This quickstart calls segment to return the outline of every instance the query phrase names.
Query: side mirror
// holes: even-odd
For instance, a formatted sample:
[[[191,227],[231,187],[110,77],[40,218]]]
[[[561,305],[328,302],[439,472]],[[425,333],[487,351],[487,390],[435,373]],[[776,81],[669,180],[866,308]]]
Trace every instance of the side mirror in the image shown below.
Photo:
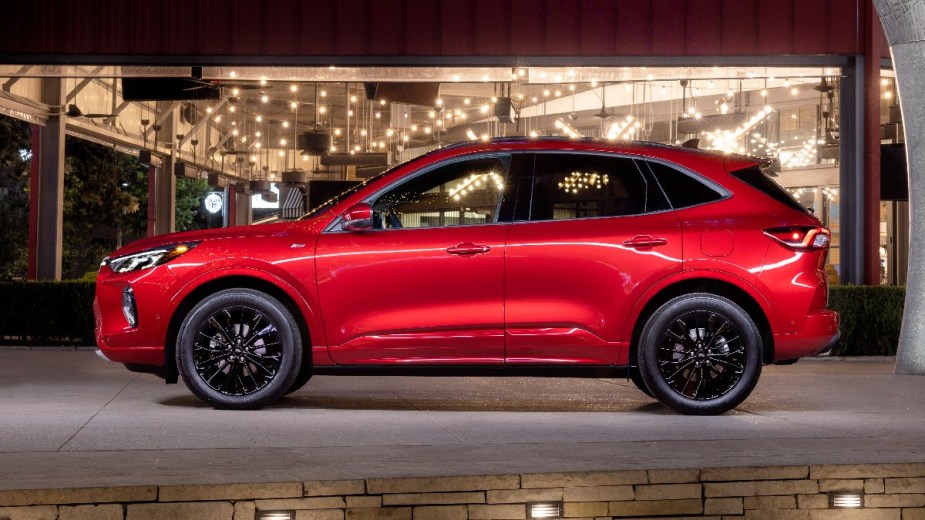
[[[342,220],[341,229],[348,231],[360,231],[372,228],[372,220],[373,212],[371,206],[365,203],[358,203],[347,210],[342,216]]]

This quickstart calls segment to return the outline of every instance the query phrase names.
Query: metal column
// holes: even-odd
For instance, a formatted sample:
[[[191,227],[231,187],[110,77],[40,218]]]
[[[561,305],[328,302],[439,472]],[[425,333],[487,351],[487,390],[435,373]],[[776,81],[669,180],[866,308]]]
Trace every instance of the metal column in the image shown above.
[[[882,49],[880,32],[874,29],[879,22],[871,2],[865,2],[862,8],[866,29],[863,33],[865,58],[863,69],[863,98],[863,118],[864,159],[863,163],[864,179],[864,233],[861,248],[864,256],[863,283],[870,285],[880,284],[880,157],[880,73]]]
[[[865,222],[863,217],[865,213],[864,166],[865,141],[864,136],[864,56],[856,56],[844,68],[844,78],[840,87],[840,164],[840,235],[840,279],[843,284],[864,284],[864,245]]]
[[[172,146],[161,167],[156,168],[155,207],[155,219],[154,234],[158,235],[175,232],[176,223],[176,179],[174,173],[174,166],[176,162],[176,156],[175,147]],[[163,118],[158,136],[166,136],[167,143],[172,143],[177,132],[177,112],[175,104],[164,104],[162,109],[159,102],[159,109],[168,110],[173,112]]]
[[[43,79],[42,84],[42,101],[53,108],[45,126],[33,125],[33,163],[30,189],[34,191],[30,196],[29,279],[60,280],[62,274],[64,175],[65,153],[64,149],[66,116],[60,113],[60,108],[64,103],[65,89],[62,79]]]

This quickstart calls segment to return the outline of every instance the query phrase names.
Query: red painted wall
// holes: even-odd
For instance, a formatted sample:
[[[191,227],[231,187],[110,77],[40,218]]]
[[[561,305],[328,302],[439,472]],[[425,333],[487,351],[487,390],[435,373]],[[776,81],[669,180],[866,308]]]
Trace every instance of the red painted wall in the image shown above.
[[[56,55],[59,62],[67,55],[108,55],[127,62],[131,56],[450,56],[730,56],[852,54],[864,52],[859,19],[868,0],[146,0],[0,0],[0,12],[4,13],[4,30],[0,32],[0,61],[28,61],[28,55]]]

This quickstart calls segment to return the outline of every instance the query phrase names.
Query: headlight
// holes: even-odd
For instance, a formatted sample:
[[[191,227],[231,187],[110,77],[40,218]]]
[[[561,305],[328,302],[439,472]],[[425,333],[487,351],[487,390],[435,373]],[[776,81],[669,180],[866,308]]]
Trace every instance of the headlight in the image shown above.
[[[159,247],[132,254],[104,260],[115,273],[126,273],[155,267],[170,261],[184,254],[196,246],[200,242],[185,242],[187,243],[172,244]]]

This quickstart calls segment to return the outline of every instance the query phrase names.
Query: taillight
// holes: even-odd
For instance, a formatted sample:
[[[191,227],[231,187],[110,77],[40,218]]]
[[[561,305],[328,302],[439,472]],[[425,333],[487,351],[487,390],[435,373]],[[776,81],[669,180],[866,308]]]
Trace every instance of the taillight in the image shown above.
[[[830,242],[830,233],[828,229],[821,227],[811,227],[789,227],[773,228],[764,230],[765,234],[775,239],[788,247],[796,249],[823,249],[828,247]]]

